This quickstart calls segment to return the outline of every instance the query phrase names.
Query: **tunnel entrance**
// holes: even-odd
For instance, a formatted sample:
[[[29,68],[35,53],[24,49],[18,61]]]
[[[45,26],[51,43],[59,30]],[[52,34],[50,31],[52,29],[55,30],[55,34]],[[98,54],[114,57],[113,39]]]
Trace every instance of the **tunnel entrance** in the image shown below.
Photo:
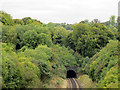
[[[66,77],[69,78],[77,78],[76,72],[73,70],[68,70],[67,73]]]

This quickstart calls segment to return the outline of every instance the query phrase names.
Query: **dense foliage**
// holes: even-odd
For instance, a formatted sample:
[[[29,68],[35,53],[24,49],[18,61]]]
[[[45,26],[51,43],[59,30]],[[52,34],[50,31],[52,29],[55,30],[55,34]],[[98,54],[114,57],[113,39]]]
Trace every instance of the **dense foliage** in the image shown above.
[[[115,33],[108,29],[105,25],[101,24],[98,24],[96,23],[91,26],[90,26],[86,24],[78,23],[80,24],[74,24],[73,27],[73,33],[66,39],[67,41],[67,45],[71,47],[74,50],[78,52],[84,57],[89,56],[87,57],[91,57],[103,47],[107,44],[110,39],[115,39]]]
[[[1,11],[0,14],[0,45],[2,45],[2,67],[3,65],[2,74],[2,82],[3,88],[16,88],[14,87],[23,88],[33,88],[38,87],[36,88],[45,87],[46,83],[50,82],[51,79],[56,75],[60,77],[65,78],[64,74],[66,69],[65,67],[68,66],[80,66],[79,71],[83,73],[88,74],[93,81],[97,82],[97,87],[106,88],[114,87],[118,87],[118,64],[117,66],[118,58],[118,54],[119,48],[118,50],[119,36],[118,32],[119,30],[119,16],[118,19],[118,25],[116,24],[115,17],[111,16],[109,21],[102,23],[100,23],[96,18],[94,21],[90,22],[88,20],[80,21],[82,22],[71,25],[73,24],[60,23],[62,24],[56,23],[51,23],[45,24],[40,22],[40,21],[26,17],[22,19],[12,19],[11,15]]]
[[[40,77],[40,75],[39,68],[32,63],[30,61],[28,58],[21,56],[23,57],[20,57],[15,53],[11,47],[7,46],[7,44],[2,44],[2,70],[3,72],[2,73],[3,87],[7,88],[11,88],[18,87],[18,88],[23,87],[38,87],[38,85],[42,85],[39,83],[41,83],[39,79]]]
[[[63,78],[65,78],[66,77],[62,75],[62,71],[63,73],[65,69],[65,65],[76,65],[75,56],[72,55],[72,50],[70,53],[67,48],[58,46],[52,47],[50,48],[44,45],[40,45],[36,48],[34,49],[30,49],[26,47],[21,48],[17,53],[13,51],[15,50],[14,49],[10,47],[11,46],[4,43],[2,45],[3,53],[2,51],[3,55],[2,53],[3,61],[3,69],[1,70],[5,71],[2,73],[3,79],[3,87],[11,88],[16,87],[42,87],[41,83],[43,83],[43,84],[50,80],[53,76],[53,75],[57,75]],[[61,70],[58,72],[56,71]],[[74,62],[71,62],[72,61]]]
[[[98,82],[98,87],[101,87],[99,88],[103,87],[110,88],[110,87],[115,88],[113,87],[118,87],[118,63],[117,65],[118,61],[118,41],[110,41],[107,45],[107,46],[100,50],[100,52],[95,54],[95,55],[86,62],[85,66],[86,67],[82,70],[86,73],[93,79],[91,80]]]

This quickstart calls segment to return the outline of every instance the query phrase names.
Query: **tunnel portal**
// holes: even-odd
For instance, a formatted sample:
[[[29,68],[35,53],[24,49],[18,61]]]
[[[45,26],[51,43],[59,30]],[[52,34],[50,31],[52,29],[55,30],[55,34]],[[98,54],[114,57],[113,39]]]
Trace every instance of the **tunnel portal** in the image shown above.
[[[68,70],[67,73],[66,78],[77,78],[76,72],[73,70]]]

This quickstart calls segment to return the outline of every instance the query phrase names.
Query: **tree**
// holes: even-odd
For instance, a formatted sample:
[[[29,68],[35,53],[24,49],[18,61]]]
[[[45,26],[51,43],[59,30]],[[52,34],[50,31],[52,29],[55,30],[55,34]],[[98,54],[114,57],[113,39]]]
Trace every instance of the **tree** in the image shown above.
[[[117,24],[118,32],[118,36],[117,38],[120,42],[120,16],[118,16],[117,20]]]
[[[89,22],[89,20],[87,19],[80,22],[81,23],[88,24]]]
[[[66,39],[69,33],[65,28],[61,27],[56,27],[56,33],[55,44],[59,44],[63,45],[65,43],[65,39]]]
[[[13,48],[12,48],[8,46],[7,45],[6,43],[2,43],[2,58],[3,56],[2,61],[3,59],[2,64],[2,83],[3,88],[33,88],[38,87],[38,88],[42,87],[41,83],[39,79],[41,75],[39,68],[31,62],[30,61],[28,58],[22,56],[18,56],[14,51],[13,53]]]
[[[110,24],[114,26],[115,26],[115,16],[114,15],[110,17]]]
[[[65,45],[70,45],[68,46],[72,48],[76,53],[76,51],[84,57],[89,56],[87,57],[91,57],[96,53],[103,47],[108,43],[108,40],[113,39],[115,39],[115,34],[108,29],[105,25],[99,23],[95,23],[92,25],[91,26],[87,24],[80,23],[78,24],[74,24],[73,27],[73,32],[70,33],[66,39],[67,40],[66,42],[67,44]]]
[[[23,20],[19,19],[13,19],[13,20],[15,24],[19,24],[24,25],[24,24]]]
[[[5,25],[13,25],[14,24],[12,19],[11,15],[6,13],[7,12],[0,11],[0,22],[1,22]]]
[[[95,23],[99,23],[101,22],[97,19],[94,19],[93,22]]]
[[[29,46],[27,47],[35,48],[37,46],[38,38],[37,40],[38,36],[37,33],[35,31],[29,30],[27,31],[23,34],[23,41],[24,45]]]
[[[26,17],[22,19],[24,23],[24,25],[32,23],[34,21],[30,18],[32,17]]]
[[[11,43],[16,44],[17,38],[17,34],[14,28],[15,27],[7,26],[2,26],[2,41],[5,43]]]

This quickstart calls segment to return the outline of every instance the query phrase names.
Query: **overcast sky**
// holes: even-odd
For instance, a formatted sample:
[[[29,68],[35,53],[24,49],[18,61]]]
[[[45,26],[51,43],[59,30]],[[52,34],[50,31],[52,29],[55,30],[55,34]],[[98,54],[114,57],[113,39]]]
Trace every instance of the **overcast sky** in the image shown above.
[[[0,10],[2,10],[10,14],[11,14],[12,17],[16,19],[16,18],[20,19],[24,17],[30,17],[34,19],[37,19],[44,23],[52,22],[56,22],[61,23],[61,22],[72,23],[80,22],[82,20],[89,19],[89,21],[90,21],[97,18],[98,19],[102,22],[105,21],[109,20],[109,17],[112,15],[118,16],[118,1],[120,1],[120,0],[0,0]]]

